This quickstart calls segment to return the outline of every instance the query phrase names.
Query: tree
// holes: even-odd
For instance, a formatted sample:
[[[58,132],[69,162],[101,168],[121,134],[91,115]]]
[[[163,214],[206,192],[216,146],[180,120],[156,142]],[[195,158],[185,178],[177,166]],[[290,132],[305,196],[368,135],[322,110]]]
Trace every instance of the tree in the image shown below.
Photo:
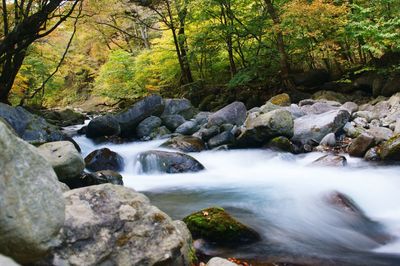
[[[44,0],[36,1],[32,0],[26,1],[23,0],[19,1],[15,0],[12,4],[5,0],[2,0],[2,6],[1,6],[3,18],[2,25],[2,31],[0,37],[0,102],[9,103],[8,96],[12,88],[15,79],[26,55],[28,47],[35,41],[48,35],[52,32],[72,14],[76,6],[82,0]]]
[[[153,11],[159,18],[162,23],[171,31],[175,48],[181,71],[181,84],[186,85],[194,82],[188,56],[187,40],[186,39],[185,28],[186,24],[188,0],[132,0],[130,1],[139,5],[147,8]]]

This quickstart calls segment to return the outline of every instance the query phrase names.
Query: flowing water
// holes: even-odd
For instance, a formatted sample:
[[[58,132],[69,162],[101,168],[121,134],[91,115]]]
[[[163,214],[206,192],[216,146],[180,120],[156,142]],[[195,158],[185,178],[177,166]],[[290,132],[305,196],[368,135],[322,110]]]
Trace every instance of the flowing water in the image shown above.
[[[205,166],[207,170],[197,173],[166,175],[155,172],[147,175],[139,174],[140,166],[136,161],[137,153],[158,148],[163,141],[137,142],[121,144],[96,144],[82,135],[74,138],[80,145],[84,156],[96,149],[107,147],[123,156],[125,161],[125,168],[122,173],[125,185],[146,194],[155,205],[175,219],[180,219],[193,212],[212,206],[221,206],[234,216],[260,233],[263,240],[256,244],[233,250],[203,247],[208,254],[265,260],[273,258],[283,258],[287,261],[317,265],[400,265],[400,218],[400,167],[396,166],[389,167],[372,165],[357,159],[348,159],[349,165],[345,168],[319,168],[308,165],[322,154],[294,155],[263,150],[208,151],[190,154]],[[391,243],[381,245],[368,235],[369,229],[354,225],[348,217],[331,206],[324,200],[331,191],[339,191],[351,197],[369,218],[382,224],[393,237]]]

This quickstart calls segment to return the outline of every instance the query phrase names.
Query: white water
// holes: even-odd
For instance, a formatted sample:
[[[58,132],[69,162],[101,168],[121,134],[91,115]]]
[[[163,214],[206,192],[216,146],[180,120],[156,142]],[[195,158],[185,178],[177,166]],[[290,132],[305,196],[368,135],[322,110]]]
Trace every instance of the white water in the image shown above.
[[[261,256],[267,252],[290,254],[300,254],[318,258],[343,260],[343,265],[351,261],[350,265],[400,265],[400,179],[400,167],[387,167],[370,165],[357,159],[349,159],[347,168],[316,168],[308,165],[322,154],[315,153],[297,156],[262,150],[209,151],[189,154],[202,163],[208,169],[198,173],[165,175],[161,174],[139,175],[137,170],[136,157],[138,153],[157,148],[164,141],[139,142],[119,145],[113,144],[96,145],[87,138],[81,136],[73,138],[80,144],[84,156],[96,149],[107,147],[123,156],[125,161],[125,168],[123,172],[125,186],[131,187],[148,195],[154,204],[176,219],[180,219],[194,211],[211,206],[222,206],[239,219],[261,233],[264,239],[262,243],[237,252],[243,256],[250,253],[254,256]],[[372,220],[380,222],[393,237],[393,242],[382,246],[363,233],[367,228],[356,228],[346,216],[326,204],[324,198],[330,191],[339,191],[351,197]],[[373,263],[364,264],[372,259]]]

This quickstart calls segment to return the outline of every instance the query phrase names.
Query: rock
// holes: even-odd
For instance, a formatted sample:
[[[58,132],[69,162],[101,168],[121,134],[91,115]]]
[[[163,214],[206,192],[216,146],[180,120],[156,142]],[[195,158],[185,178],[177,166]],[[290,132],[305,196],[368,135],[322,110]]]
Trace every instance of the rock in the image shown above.
[[[203,141],[199,138],[191,136],[178,136],[172,138],[161,145],[161,147],[163,147],[178,150],[182,152],[199,152],[205,150],[205,145]]]
[[[162,116],[173,115],[180,115],[184,117],[186,119],[191,119],[195,115],[196,111],[189,100],[185,99],[165,99],[164,101],[165,105],[164,112],[163,110]]]
[[[351,143],[348,148],[348,152],[350,156],[359,157],[363,157],[369,148],[371,148],[374,144],[374,137],[368,134],[364,133],[362,134],[361,134],[356,138]]]
[[[247,111],[246,106],[241,102],[234,102],[230,104],[219,110],[210,116],[208,120],[208,126],[210,127],[214,125],[219,126],[223,124],[229,123],[230,124],[240,126],[243,124],[246,119]]]
[[[325,196],[325,202],[337,212],[337,216],[341,215],[343,217],[343,221],[347,222],[353,228],[365,236],[381,244],[386,244],[390,242],[393,238],[386,231],[385,227],[381,224],[370,219],[356,203],[348,196],[342,193],[334,191]]]
[[[372,136],[373,136],[375,143],[378,144],[384,141],[386,141],[390,139],[393,135],[394,133],[390,129],[383,127],[372,127],[366,131],[366,133]]]
[[[199,112],[195,117],[195,119],[194,117],[196,123],[201,126],[206,124],[208,121],[209,116],[213,113],[207,112]]]
[[[151,204],[145,196],[131,189],[120,186],[106,184],[72,190],[64,194],[66,202],[66,216],[65,223],[59,237],[60,245],[52,251],[48,258],[41,263],[45,265],[52,265],[56,266],[67,265],[191,265],[189,250],[192,250],[190,234],[180,221],[173,221],[167,215]]]
[[[162,117],[163,124],[170,130],[173,132],[181,125],[185,123],[186,121],[183,116],[179,115],[168,115]]]
[[[79,188],[96,185],[104,184],[108,183],[116,185],[123,185],[123,178],[119,173],[109,170],[102,170],[104,171],[100,171],[93,173],[82,173],[81,176],[68,180],[67,184],[70,189],[74,189]]]
[[[372,147],[365,153],[364,160],[369,161],[379,161],[381,160],[380,153],[380,149],[377,147]]]
[[[333,101],[341,103],[344,103],[352,99],[346,94],[344,94],[339,92],[331,91],[327,91],[323,90],[317,92],[312,95],[312,98],[316,100],[324,100]]]
[[[330,133],[328,134],[321,140],[319,144],[322,145],[329,147],[335,147],[336,145],[336,137],[334,133]]]
[[[309,115],[312,114],[320,114],[339,109],[340,104],[334,102],[320,101],[322,102],[317,102],[311,105],[306,105],[301,107],[301,109],[304,113]]]
[[[234,143],[235,139],[235,137],[232,133],[231,131],[225,131],[220,134],[211,138],[207,143],[210,149],[218,147],[218,146],[227,145]]]
[[[314,141],[319,143],[323,138],[325,136],[330,133],[336,133],[342,129],[349,120],[350,114],[345,110],[341,110],[337,111],[330,111],[322,114],[314,115],[310,115],[304,116],[294,120],[294,135],[292,141],[304,144]]]
[[[136,136],[140,139],[145,138],[143,137],[148,137],[158,128],[162,125],[162,120],[158,117],[154,116],[150,116],[142,121],[143,122],[140,122],[136,129]]]
[[[65,206],[63,201],[61,188],[56,175],[50,164],[39,154],[37,149],[18,138],[2,123],[0,123],[0,151],[0,175],[0,253],[10,257],[22,264],[28,264],[33,262],[45,255],[48,250],[55,244],[54,238],[58,233],[64,221],[64,210]]]
[[[313,166],[332,167],[343,167],[347,165],[347,159],[343,156],[330,155],[326,155],[319,158],[313,162],[312,163]]]
[[[176,133],[184,135],[191,135],[198,131],[200,128],[200,126],[194,121],[186,121],[186,122],[179,126],[175,131]]]
[[[106,115],[104,116],[96,117],[90,121],[86,129],[86,136],[89,138],[98,138],[102,137],[115,136],[120,134],[121,130],[120,131],[120,126],[118,122],[115,118],[115,117],[110,115]]]
[[[85,159],[86,168],[91,171],[111,170],[114,171],[122,171],[124,167],[124,161],[121,155],[107,148],[101,148],[103,149],[96,150],[90,153]]]
[[[367,128],[369,127],[369,123],[368,123],[367,119],[366,119],[362,117],[358,117],[354,119],[353,119],[352,123],[357,127],[362,128]]]
[[[238,265],[234,263],[222,258],[217,257],[213,257],[215,258],[210,259],[206,265],[207,266],[236,266]]]
[[[346,134],[346,136],[351,137],[349,138],[354,138],[358,137],[358,136],[366,131],[363,127],[354,127],[352,123],[348,122],[348,124],[347,122],[343,128],[343,129]]]
[[[366,119],[368,123],[369,122],[374,119],[378,119],[379,117],[376,116],[373,112],[369,111],[359,111],[357,112],[356,112],[352,115],[353,119],[360,117]]]
[[[285,152],[294,152],[294,147],[290,140],[286,137],[280,136],[281,137],[276,137],[272,139],[266,144],[265,148]]]
[[[138,163],[140,163],[140,169],[142,173],[158,172],[171,174],[180,173],[193,172],[197,172],[205,169],[203,165],[191,156],[185,154],[173,152],[158,151],[150,151],[144,152],[138,155]]]
[[[59,180],[63,182],[71,178],[73,178],[81,174],[85,167],[84,161],[80,153],[76,149],[73,144],[67,141],[60,141],[56,142],[50,142],[42,145],[38,147],[38,152],[50,163],[57,175]]]
[[[271,103],[278,106],[289,106],[291,105],[291,101],[290,97],[287,93],[283,93],[278,95],[277,95],[271,98],[269,101]]]
[[[238,142],[239,146],[250,147],[259,147],[266,143],[269,139],[279,136],[284,136],[290,138],[293,136],[293,119],[291,113],[285,110],[276,110],[268,113],[264,114],[254,117],[249,116],[245,123],[245,129],[242,133],[238,138]]]
[[[293,74],[292,76],[294,83],[298,86],[313,87],[324,84],[324,83],[329,81],[330,77],[328,72],[326,70],[320,69],[314,69],[307,72],[297,74]]]
[[[208,141],[211,138],[219,134],[220,132],[219,126],[212,126],[209,128],[205,127],[201,128],[198,132],[194,133],[193,136],[203,139],[204,141]]]
[[[267,102],[267,103],[260,107],[259,113],[266,114],[264,113],[268,113],[272,111],[282,109],[282,107],[274,104],[270,102]]]
[[[0,116],[13,128],[20,138],[32,144],[37,145],[42,144],[47,142],[67,140],[70,141],[71,139],[65,134],[60,131],[58,127],[50,124],[43,118],[30,113],[22,107],[14,107],[1,103],[0,104]]]
[[[340,108],[348,111],[350,114],[351,115],[355,112],[357,112],[359,107],[358,106],[356,103],[352,102],[347,102],[343,104]]]
[[[46,120],[48,122],[54,125],[56,125],[61,127],[74,126],[72,125],[84,124],[86,117],[84,114],[75,111],[71,109],[67,108],[67,109],[57,111],[53,110],[47,110],[41,113]]]
[[[151,134],[150,133],[150,138],[153,139],[160,139],[167,138],[171,135],[171,131],[166,127],[164,126],[162,126],[158,128]]]
[[[4,256],[0,254],[0,265],[5,266],[18,266],[20,265],[15,262],[15,261],[10,258]]]
[[[164,101],[160,96],[156,95],[151,95],[136,103],[131,107],[127,110],[121,113],[116,115],[115,117],[119,124],[121,129],[120,135],[123,137],[133,137],[136,132],[136,128],[139,123],[143,120],[153,115],[157,116],[161,115],[164,110]]]
[[[213,208],[204,209],[188,216],[183,219],[194,239],[200,239],[223,246],[239,246],[245,244],[255,243],[261,239],[260,235],[255,231],[235,219],[222,208],[215,207]]]
[[[299,106],[295,104],[292,104],[288,107],[287,107],[283,109],[289,111],[292,115],[293,119],[295,119],[303,116],[307,114],[299,107]]]
[[[400,160],[400,135],[396,135],[390,139],[382,144],[380,151],[380,155],[382,160],[387,161],[396,161]]]

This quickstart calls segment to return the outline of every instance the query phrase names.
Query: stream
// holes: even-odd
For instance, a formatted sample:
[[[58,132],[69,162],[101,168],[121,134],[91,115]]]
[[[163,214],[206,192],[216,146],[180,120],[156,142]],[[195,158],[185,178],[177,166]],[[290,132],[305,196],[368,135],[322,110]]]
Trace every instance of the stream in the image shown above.
[[[223,207],[236,218],[253,228],[261,234],[262,241],[242,248],[233,250],[203,247],[203,252],[213,256],[247,258],[268,261],[278,258],[288,262],[311,265],[400,265],[400,166],[377,166],[358,159],[348,158],[348,166],[344,168],[322,168],[310,166],[311,162],[322,155],[318,153],[295,155],[264,150],[208,151],[190,154],[204,165],[207,170],[197,173],[166,175],[155,172],[147,175],[139,174],[140,165],[136,162],[136,155],[141,152],[158,148],[164,140],[118,144],[103,143],[97,145],[84,136],[77,136],[73,138],[81,146],[83,157],[95,149],[106,147],[120,154],[125,159],[125,168],[122,173],[125,185],[145,194],[150,198],[153,204],[175,219],[180,219],[200,209],[215,206]],[[324,199],[331,191],[338,191],[351,197],[369,218],[382,224],[394,239],[388,244],[382,245],[363,234],[369,228],[355,228],[347,217],[328,205]]]

